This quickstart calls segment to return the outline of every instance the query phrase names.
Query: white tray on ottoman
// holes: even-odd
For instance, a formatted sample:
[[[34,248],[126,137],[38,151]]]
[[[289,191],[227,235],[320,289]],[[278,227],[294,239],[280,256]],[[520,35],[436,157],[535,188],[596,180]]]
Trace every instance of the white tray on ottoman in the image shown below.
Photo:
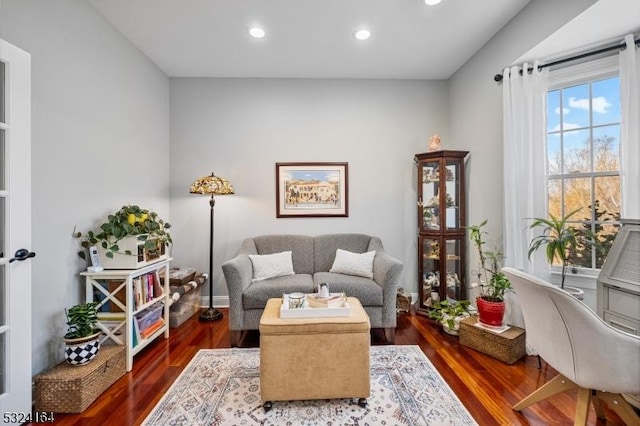
[[[289,294],[283,294],[283,302],[280,307],[280,318],[311,318],[334,317],[345,317],[350,315],[349,302],[344,302],[342,306],[330,307],[310,307],[308,301],[305,301],[302,308],[289,309]]]

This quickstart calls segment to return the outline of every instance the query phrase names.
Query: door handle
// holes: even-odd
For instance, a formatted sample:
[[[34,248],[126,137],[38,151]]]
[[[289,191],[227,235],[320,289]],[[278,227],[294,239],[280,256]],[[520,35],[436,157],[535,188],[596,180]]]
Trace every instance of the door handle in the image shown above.
[[[15,252],[14,257],[9,260],[9,264],[17,260],[19,261],[23,261],[29,258],[35,257],[37,253],[33,252],[30,252],[29,250],[22,248],[23,249],[19,249]]]

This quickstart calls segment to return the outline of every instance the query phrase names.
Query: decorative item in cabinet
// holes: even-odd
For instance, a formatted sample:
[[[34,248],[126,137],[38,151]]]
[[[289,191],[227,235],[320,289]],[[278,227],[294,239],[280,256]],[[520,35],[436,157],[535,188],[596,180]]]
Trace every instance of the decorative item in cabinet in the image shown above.
[[[426,153],[416,154],[414,160],[417,166],[418,248],[419,299],[416,305],[416,311],[426,316],[433,303],[443,300],[459,300],[466,299],[465,267],[466,263],[465,239],[466,229],[465,159],[469,151],[439,150]]]

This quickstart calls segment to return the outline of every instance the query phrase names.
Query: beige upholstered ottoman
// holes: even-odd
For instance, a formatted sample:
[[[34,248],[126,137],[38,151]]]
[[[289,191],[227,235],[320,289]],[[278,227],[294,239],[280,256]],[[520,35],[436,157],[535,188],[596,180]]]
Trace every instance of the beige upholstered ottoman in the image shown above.
[[[370,394],[370,321],[364,309],[356,298],[347,298],[351,314],[347,317],[305,318],[280,318],[281,299],[269,299],[259,323],[260,337],[260,388],[265,410],[270,410],[272,401],[344,398],[358,398],[359,405],[366,405],[366,399]]]

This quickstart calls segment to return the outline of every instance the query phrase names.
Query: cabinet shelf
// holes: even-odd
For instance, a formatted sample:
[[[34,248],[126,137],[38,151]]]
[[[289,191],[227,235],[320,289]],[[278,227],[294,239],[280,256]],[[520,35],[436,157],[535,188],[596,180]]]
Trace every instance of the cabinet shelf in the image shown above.
[[[169,307],[170,303],[169,272],[169,262],[173,259],[167,258],[138,269],[116,270],[106,270],[98,272],[82,272],[81,275],[85,277],[86,302],[98,301],[98,320],[97,327],[104,333],[101,337],[101,344],[109,341],[126,347],[126,371],[131,371],[133,363],[133,356],[138,353],[163,333],[166,340],[169,336]],[[146,338],[140,338],[134,346],[133,331],[134,316],[157,303],[163,304],[163,325]],[[139,294],[134,285],[135,280],[152,274],[154,283],[146,293],[149,300],[142,302],[136,307],[136,298]],[[161,292],[160,296],[155,293],[151,296],[152,292]],[[160,280],[161,275],[168,279]]]

